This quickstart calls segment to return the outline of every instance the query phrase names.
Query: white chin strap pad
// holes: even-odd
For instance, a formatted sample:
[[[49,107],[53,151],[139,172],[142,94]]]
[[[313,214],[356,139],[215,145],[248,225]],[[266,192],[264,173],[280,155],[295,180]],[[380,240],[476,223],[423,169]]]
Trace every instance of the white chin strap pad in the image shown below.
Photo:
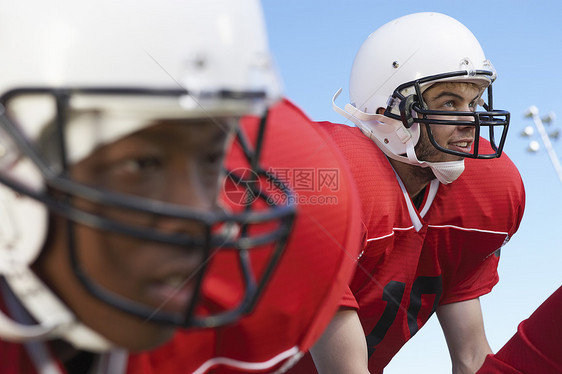
[[[464,160],[453,161],[443,162],[433,162],[421,161],[417,159],[415,152],[413,143],[411,142],[407,148],[407,154],[409,163],[413,165],[418,165],[422,167],[430,167],[434,174],[437,179],[443,184],[449,184],[456,180],[463,172],[465,167]]]
[[[432,163],[426,162],[432,170],[437,179],[443,184],[447,184],[451,183],[457,179],[463,172],[465,167],[463,159],[458,161],[442,162]]]

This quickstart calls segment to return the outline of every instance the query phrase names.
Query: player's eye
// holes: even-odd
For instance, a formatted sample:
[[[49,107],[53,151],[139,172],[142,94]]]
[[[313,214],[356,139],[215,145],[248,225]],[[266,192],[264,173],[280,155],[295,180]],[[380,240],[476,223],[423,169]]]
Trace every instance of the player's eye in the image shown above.
[[[222,151],[216,151],[218,152],[213,152],[206,155],[204,161],[208,164],[213,165],[222,163],[224,156],[224,152]]]
[[[122,167],[124,171],[132,173],[147,172],[159,169],[162,165],[162,161],[158,158],[154,157],[138,157],[140,158],[129,159],[124,161]]]
[[[456,105],[454,100],[446,100],[442,105],[442,107],[449,109],[453,109],[457,106]]]
[[[129,157],[118,161],[111,166],[111,174],[117,177],[129,178],[134,177],[136,178],[149,176],[161,170],[163,166],[163,161],[161,158],[154,156],[135,156],[133,157]]]

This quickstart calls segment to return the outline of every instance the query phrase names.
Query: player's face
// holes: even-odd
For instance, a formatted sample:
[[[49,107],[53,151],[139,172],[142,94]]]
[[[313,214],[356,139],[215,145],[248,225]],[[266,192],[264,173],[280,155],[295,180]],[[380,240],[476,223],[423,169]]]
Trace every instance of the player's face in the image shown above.
[[[470,83],[452,82],[445,83],[437,83],[425,91],[423,95],[424,99],[430,110],[448,111],[452,112],[450,116],[439,116],[439,119],[462,120],[466,121],[467,117],[455,116],[454,112],[459,111],[475,111],[479,99],[482,93],[482,89],[475,84]],[[449,149],[462,152],[470,152],[475,136],[475,127],[473,126],[430,125],[433,136],[437,143],[443,147]],[[431,162],[435,162],[454,161],[462,159],[462,157],[449,154],[440,151],[431,144],[427,132],[426,127],[422,125],[421,128],[420,139],[415,149],[418,159]]]
[[[170,120],[159,121],[152,126],[94,151],[91,155],[73,166],[71,170],[72,177],[80,182],[106,189],[186,206],[207,212],[220,210],[217,201],[224,157],[229,131],[209,120],[190,121]],[[190,280],[204,260],[202,249],[186,248],[142,240],[120,234],[106,232],[76,224],[76,248],[80,262],[91,279],[111,291],[144,305],[171,313],[184,313],[194,291],[194,281]],[[115,343],[131,350],[148,349],[164,342],[172,336],[173,328],[155,324],[120,311],[89,295],[73,276],[67,259],[64,220],[56,219],[54,242],[49,248],[45,268],[53,287],[82,321]],[[202,234],[202,228],[189,222],[143,214],[134,214],[78,200],[74,203],[83,209],[103,214],[119,221],[172,233]]]

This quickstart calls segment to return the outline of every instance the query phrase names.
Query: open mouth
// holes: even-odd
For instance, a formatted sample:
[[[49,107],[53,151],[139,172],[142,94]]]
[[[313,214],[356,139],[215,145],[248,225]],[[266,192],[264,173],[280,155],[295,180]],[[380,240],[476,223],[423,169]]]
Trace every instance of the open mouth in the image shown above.
[[[449,149],[454,150],[459,152],[470,153],[472,148],[473,140],[461,140],[463,141],[450,142],[449,145]]]
[[[167,259],[165,263],[155,265],[155,271],[153,275],[146,285],[146,295],[148,304],[153,306],[156,310],[173,314],[184,314],[193,298],[195,293],[195,286],[198,280],[200,267],[203,260],[202,255],[198,255],[194,254],[190,255],[181,254],[181,256],[173,256]]]
[[[184,274],[173,274],[159,281],[151,283],[148,288],[148,296],[152,305],[156,306],[160,310],[171,313],[176,314],[184,313],[186,310],[193,296],[193,288],[194,281],[189,277]]]

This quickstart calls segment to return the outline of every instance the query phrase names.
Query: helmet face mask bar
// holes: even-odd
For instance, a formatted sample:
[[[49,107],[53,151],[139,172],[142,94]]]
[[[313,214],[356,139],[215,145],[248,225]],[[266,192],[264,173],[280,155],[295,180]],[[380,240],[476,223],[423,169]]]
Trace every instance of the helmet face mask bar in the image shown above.
[[[409,128],[416,123],[424,124],[431,144],[441,152],[463,157],[481,159],[500,158],[504,146],[509,125],[510,113],[504,110],[494,110],[492,98],[492,83],[487,88],[488,103],[483,103],[484,111],[444,111],[430,110],[424,100],[422,86],[433,83],[448,82],[459,82],[464,78],[470,81],[466,71],[458,71],[426,77],[400,85],[394,91],[388,105],[385,110],[384,116],[402,121],[405,127]],[[471,152],[464,152],[448,149],[438,144],[433,135],[431,129],[431,125],[471,126],[475,128],[474,142]],[[482,127],[487,127],[492,153],[480,153],[479,140]],[[493,79],[494,72],[476,70],[472,76],[489,76],[489,80]],[[439,119],[440,116],[449,117],[453,116],[466,118],[466,120]],[[403,92],[413,87],[416,93],[405,96]],[[396,105],[401,113],[396,115]],[[499,139],[497,132],[499,128]]]
[[[131,87],[125,88],[82,88],[25,88],[8,91],[0,99],[0,104],[9,109],[11,100],[29,95],[45,95],[56,101],[56,141],[60,151],[59,157],[62,165],[54,166],[27,138],[19,129],[6,108],[0,117],[0,126],[18,148],[21,156],[27,156],[41,173],[46,185],[45,191],[36,191],[0,173],[0,182],[8,186],[18,193],[29,197],[47,206],[51,212],[66,218],[68,223],[68,249],[73,272],[84,287],[96,298],[118,309],[152,322],[183,327],[215,327],[229,323],[252,310],[281,256],[293,223],[295,212],[291,190],[280,181],[276,180],[278,192],[286,195],[285,205],[275,205],[268,201],[268,192],[251,191],[267,209],[254,209],[254,205],[247,205],[243,212],[235,213],[202,211],[176,204],[105,190],[74,181],[69,175],[69,165],[65,126],[69,100],[73,95],[141,98],[146,97],[180,99],[190,94],[185,90],[162,90]],[[78,253],[75,231],[76,224],[88,226],[102,231],[202,252],[204,260],[200,267],[190,276],[195,284],[194,294],[184,313],[180,315],[160,311],[121,296],[104,287],[91,278],[81,263]],[[200,291],[209,262],[218,251],[234,251],[242,276],[243,294],[236,306],[215,313],[197,314],[203,298]],[[109,214],[105,215],[82,209],[75,203],[76,199],[89,202],[94,206],[121,210],[132,215],[170,218],[185,221],[200,228],[197,235],[165,232],[117,220]],[[272,247],[269,261],[259,277],[255,274],[250,263],[249,251],[266,246]],[[241,140],[250,164],[255,166],[253,172],[261,178],[276,179],[260,167],[257,161],[262,144],[256,144],[256,153],[245,140]],[[264,92],[239,92],[219,91],[217,95],[220,100],[261,100]],[[260,126],[265,127],[268,119],[264,118]],[[236,233],[225,229],[236,227]],[[268,229],[253,230],[265,225]],[[253,188],[251,183],[247,183],[248,188]]]

